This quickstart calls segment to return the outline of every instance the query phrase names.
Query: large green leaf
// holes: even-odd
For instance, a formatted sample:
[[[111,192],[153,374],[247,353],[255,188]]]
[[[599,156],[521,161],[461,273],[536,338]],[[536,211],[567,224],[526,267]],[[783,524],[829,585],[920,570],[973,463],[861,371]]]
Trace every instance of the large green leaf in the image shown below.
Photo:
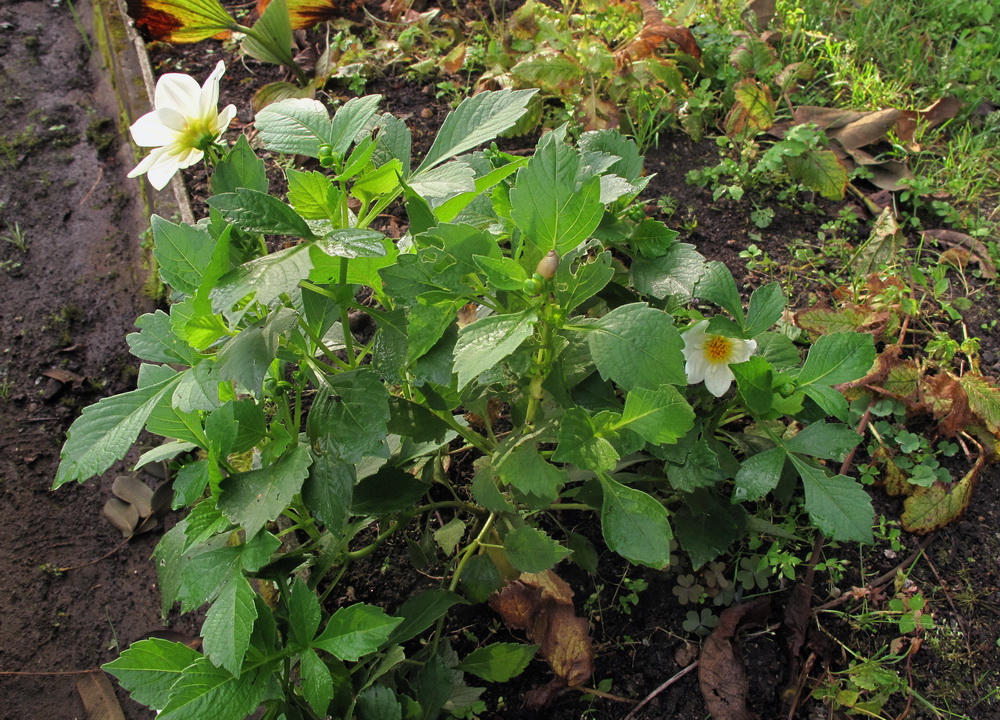
[[[284,100],[272,104],[257,113],[255,120],[255,127],[263,144],[266,149],[290,155],[302,154],[317,158],[320,144],[329,144],[332,139],[332,123],[325,105],[315,100],[302,98]]]
[[[352,98],[337,110],[331,122],[327,143],[331,145],[335,154],[343,156],[360,133],[368,127],[370,122],[375,115],[382,96],[376,94],[357,98]]]
[[[741,514],[741,509],[723,505],[709,491],[699,490],[687,497],[685,503],[673,516],[677,540],[690,557],[692,570],[697,570],[726,551],[731,543],[738,539],[742,534],[745,515]]]
[[[264,163],[251,148],[247,139],[246,135],[241,134],[235,145],[216,166],[211,179],[211,189],[213,194],[220,194],[235,191],[239,186],[262,192],[267,192],[269,186]]]
[[[539,647],[538,645],[526,645],[518,643],[496,643],[475,649],[456,668],[471,673],[488,682],[505,682],[518,675],[525,669]]]
[[[328,666],[311,648],[307,648],[300,654],[300,673],[303,695],[311,707],[322,717],[326,717],[329,705],[334,695],[333,677]]]
[[[592,357],[603,379],[610,378],[627,390],[639,387],[657,388],[664,384],[683,385],[687,383],[682,352],[683,342],[673,323],[671,316],[644,303],[635,303],[618,307],[603,317],[587,335]]]
[[[800,386],[811,384],[820,385],[832,385],[852,381],[865,375],[871,368],[876,356],[872,335],[846,332],[821,336],[811,347],[797,379]]]
[[[526,111],[528,102],[537,90],[482,92],[463,100],[455,110],[447,116],[430,149],[416,172],[420,172],[443,162],[492,139],[515,124]]]
[[[672,386],[664,385],[656,389],[636,388],[627,393],[624,412],[617,427],[625,427],[641,436],[647,441],[655,444],[674,443],[691,429],[694,423],[694,412],[683,396]]]
[[[323,632],[313,642],[313,646],[326,651],[338,658],[350,662],[356,661],[362,656],[375,651],[387,641],[394,628],[402,622],[402,618],[388,616],[382,609],[362,603],[358,603],[345,608],[338,609],[330,618]]]
[[[211,262],[216,244],[206,227],[172,223],[154,214],[150,220],[154,239],[153,253],[162,280],[172,288],[188,295],[194,294],[202,281],[206,267]]]
[[[382,383],[369,368],[341,373],[331,378],[328,387],[321,389],[314,402],[307,421],[307,431],[312,442],[343,462],[357,463],[363,456],[373,454],[381,448],[387,433],[386,426],[389,419],[388,392]]]
[[[153,313],[148,313],[139,317],[135,323],[141,332],[128,334],[126,340],[133,355],[141,359],[153,362],[174,363],[193,365],[197,364],[198,354],[187,343],[176,335],[171,324],[171,318],[160,309]]]
[[[501,457],[496,465],[496,471],[502,481],[512,486],[522,493],[536,497],[546,505],[555,502],[563,485],[568,479],[566,471],[551,464],[542,457],[533,443],[524,443]]]
[[[640,293],[659,299],[675,296],[685,301],[691,298],[700,279],[704,273],[705,259],[693,246],[687,243],[675,243],[661,256],[654,259],[635,258],[630,269],[631,282]]]
[[[524,526],[515,529],[508,533],[504,539],[504,548],[511,563],[518,571],[530,573],[540,573],[553,567],[570,553],[565,547],[541,531],[530,526]]]
[[[784,309],[785,301],[784,293],[778,283],[772,282],[753,291],[750,299],[744,332],[746,337],[751,338],[767,330],[781,318]]]
[[[418,594],[408,599],[397,611],[397,616],[403,620],[392,631],[387,641],[392,644],[401,644],[416,637],[429,628],[453,606],[467,603],[464,599],[455,593],[444,589],[432,589]]]
[[[235,676],[239,677],[245,656],[250,643],[250,638],[257,615],[254,599],[255,594],[240,567],[236,567],[230,580],[223,586],[207,614],[201,629],[205,654],[218,666],[226,669]]]
[[[208,199],[209,206],[219,211],[226,220],[249,232],[279,235],[288,235],[308,239],[315,237],[308,224],[294,209],[270,194],[246,188],[238,188],[233,192],[216,195]]]
[[[787,455],[784,449],[780,447],[775,447],[756,454],[746,459],[737,473],[734,481],[735,485],[733,496],[733,501],[744,502],[751,502],[762,498],[778,486]]]
[[[114,462],[123,458],[132,446],[154,408],[158,405],[162,398],[172,392],[179,380],[179,375],[174,375],[158,382],[130,392],[103,399],[96,404],[85,408],[82,414],[71,426],[60,455],[61,460],[52,486],[53,490],[72,480],[82,481],[105,471]]]
[[[787,451],[835,461],[843,461],[847,455],[863,438],[853,429],[845,425],[837,423],[830,423],[820,420],[807,426],[794,436],[785,442],[784,446]]]
[[[243,52],[253,58],[268,63],[290,67],[294,67],[294,60],[291,54],[293,38],[287,0],[270,0],[263,13],[253,27],[253,34],[246,34],[242,43]]]
[[[155,710],[160,710],[168,703],[171,688],[185,670],[201,658],[201,654],[182,643],[155,638],[135,642],[115,660],[102,666],[104,670],[116,677],[122,686],[131,693],[133,699]]]
[[[592,234],[597,227],[604,213],[604,207],[600,198],[600,179],[594,175],[580,180],[582,159],[578,152],[563,142],[560,133],[553,132],[543,137],[534,155],[525,167],[518,171],[514,187],[510,193],[513,221],[522,232],[526,243],[532,248],[531,257],[540,257],[552,249],[561,255],[567,253]]]
[[[202,658],[186,668],[172,688],[169,701],[158,716],[159,720],[193,720],[207,718],[214,720],[242,720],[257,708],[272,680],[270,667],[259,667],[243,672],[238,679],[224,669],[216,667],[206,658]]]
[[[263,468],[245,473],[236,473],[223,480],[218,506],[231,520],[245,529],[247,537],[251,538],[268,522],[275,519],[288,506],[295,494],[299,492],[308,473],[312,458],[308,446],[296,445],[273,464]]]
[[[869,495],[857,481],[841,475],[833,476],[791,453],[789,457],[801,477],[805,490],[805,507],[812,521],[825,535],[834,540],[867,543],[873,542],[872,525],[874,513]]]
[[[603,473],[599,473],[603,496],[601,519],[603,534],[609,548],[631,562],[648,566],[657,569],[664,569],[669,565],[671,532],[667,511],[660,502],[646,493],[624,486]]]
[[[744,314],[741,297],[732,274],[726,265],[720,261],[706,262],[704,274],[699,280],[695,291],[697,296],[714,304],[728,311],[741,327],[744,322]]]
[[[585,410],[578,408],[569,408],[560,422],[558,434],[558,444],[552,459],[557,462],[571,463],[583,468],[597,472],[612,469],[620,456],[609,441],[598,434],[593,418]]]
[[[521,313],[506,315],[492,315],[476,321],[460,330],[454,356],[454,369],[458,376],[458,387],[463,388],[483,373],[493,368],[514,351],[534,333],[534,324],[538,319],[534,312],[526,311]]]
[[[277,312],[272,312],[265,321],[245,329],[222,346],[218,354],[220,376],[226,380],[234,380],[256,396],[261,397],[263,381],[270,365],[275,358],[284,335],[296,322],[298,316],[291,310],[280,308]]]

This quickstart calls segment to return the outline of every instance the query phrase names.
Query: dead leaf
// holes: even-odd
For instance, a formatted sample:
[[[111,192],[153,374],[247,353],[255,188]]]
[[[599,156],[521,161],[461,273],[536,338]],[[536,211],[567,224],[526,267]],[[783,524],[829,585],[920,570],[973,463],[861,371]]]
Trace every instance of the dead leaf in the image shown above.
[[[953,248],[963,248],[969,251],[969,261],[979,265],[982,277],[988,279],[995,279],[997,275],[997,269],[991,258],[987,247],[979,240],[963,233],[947,229],[934,229],[920,232],[923,237],[932,237],[940,243]]]
[[[671,42],[679,47],[681,51],[699,60],[702,52],[689,28],[682,26],[673,26],[665,24],[663,14],[654,0],[636,0],[643,14],[643,26],[638,35],[615,53],[616,66],[623,69],[635,62],[651,55],[657,47],[665,41]]]
[[[908,531],[920,534],[926,534],[940,528],[961,517],[970,503],[975,483],[981,470],[985,464],[986,454],[981,451],[974,466],[959,482],[947,483],[938,482],[929,487],[919,487],[904,502],[904,510],[901,516],[903,527]]]
[[[763,625],[771,608],[769,598],[759,598],[753,601],[730,607],[721,614],[719,624],[706,641],[701,654],[699,670],[699,682],[706,707],[714,720],[760,720],[758,716],[747,707],[748,683],[743,662],[736,645],[736,634],[742,628],[749,625]]]
[[[760,32],[766,30],[774,16],[776,11],[776,0],[749,0],[746,5],[743,14],[745,18],[751,12],[756,21],[756,29]]]
[[[76,686],[85,707],[87,720],[125,720],[125,716],[117,699],[110,681],[105,673],[99,669],[83,674],[77,681]]]
[[[563,685],[571,687],[578,686],[588,681],[593,673],[594,653],[587,619],[576,616],[572,601],[573,593],[569,585],[551,570],[540,573],[522,573],[519,578],[491,597],[489,603],[510,628],[525,630],[530,641],[540,645],[540,653]]]
[[[132,505],[113,496],[107,500],[103,508],[103,514],[115,528],[119,530],[125,538],[131,537],[139,523],[140,519],[136,508]]]
[[[848,150],[864,147],[884,139],[889,130],[893,129],[904,112],[900,110],[892,108],[884,110],[866,113],[861,117],[831,131],[828,135],[839,142],[841,146]]]
[[[619,111],[617,105],[597,97],[593,94],[587,94],[583,99],[578,107],[578,114],[585,130],[601,130],[618,127],[619,121]]]
[[[85,381],[85,377],[69,370],[58,368],[53,368],[43,372],[42,375],[56,380],[65,384],[72,384],[75,389],[79,389]]]
[[[790,660],[790,675],[794,683],[799,676],[803,660],[801,651],[805,645],[811,617],[811,609],[813,594],[812,588],[801,583],[794,588],[784,613],[783,626],[786,636],[786,644]]]
[[[134,475],[122,475],[116,477],[112,486],[112,493],[118,498],[134,506],[140,518],[149,517],[152,513],[152,504],[153,492],[151,488]]]
[[[461,71],[465,61],[466,55],[466,45],[463,43],[456,46],[444,57],[439,61],[439,65],[443,72],[447,74],[455,74]]]

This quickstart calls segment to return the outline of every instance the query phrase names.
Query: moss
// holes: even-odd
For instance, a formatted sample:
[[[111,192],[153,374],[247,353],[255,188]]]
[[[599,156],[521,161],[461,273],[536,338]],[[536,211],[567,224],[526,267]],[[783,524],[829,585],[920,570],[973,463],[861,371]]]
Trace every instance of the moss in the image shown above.
[[[94,118],[89,124],[85,132],[85,136],[95,149],[99,158],[104,158],[110,153],[114,146],[117,135],[117,131],[116,124],[110,118]]]

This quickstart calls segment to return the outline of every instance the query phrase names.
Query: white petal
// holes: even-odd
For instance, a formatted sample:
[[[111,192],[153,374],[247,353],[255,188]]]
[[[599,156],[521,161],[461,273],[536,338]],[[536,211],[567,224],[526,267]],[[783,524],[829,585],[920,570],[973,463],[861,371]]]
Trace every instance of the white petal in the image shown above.
[[[221,78],[225,71],[225,66],[224,62],[220,60],[212,72],[201,87],[199,93],[200,100],[198,113],[202,117],[207,117],[216,111],[219,100],[219,87]]]
[[[754,353],[757,345],[756,341],[751,340],[747,341],[741,341],[737,340],[734,344],[732,352],[733,359],[728,362],[733,363],[739,363],[747,361]]]
[[[727,392],[734,378],[732,371],[724,364],[711,364],[705,370],[705,385],[709,392],[716,397],[720,397]]]
[[[204,152],[195,148],[188,148],[181,155],[177,156],[175,161],[179,169],[186,168],[199,162],[204,157]]]
[[[150,168],[147,173],[147,177],[155,189],[161,190],[167,185],[179,169],[175,156],[165,155],[159,159],[159,161]]]
[[[201,88],[193,78],[186,74],[170,73],[160,77],[155,88],[154,99],[154,105],[157,110],[168,108],[176,111],[187,117],[195,115],[198,111]]]
[[[220,113],[215,124],[216,136],[218,139],[228,129],[231,122],[238,112],[235,105],[230,104]]]
[[[157,111],[153,111],[142,116],[130,126],[130,132],[137,145],[144,147],[157,147],[169,144],[175,140],[176,133],[173,129],[163,124]]]
[[[703,361],[699,362],[697,358],[692,358],[687,360],[685,367],[685,371],[688,384],[692,385],[703,381],[705,376],[705,368],[706,364]]]
[[[134,178],[146,173],[166,151],[163,147],[152,150],[145,158],[144,157],[135,168],[128,173],[127,177]]]

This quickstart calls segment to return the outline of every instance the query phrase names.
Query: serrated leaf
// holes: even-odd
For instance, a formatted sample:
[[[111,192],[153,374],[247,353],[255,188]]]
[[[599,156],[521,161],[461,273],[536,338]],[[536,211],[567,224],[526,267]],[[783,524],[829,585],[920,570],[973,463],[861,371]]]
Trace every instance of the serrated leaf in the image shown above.
[[[673,386],[665,385],[654,390],[646,388],[636,388],[627,393],[625,407],[617,427],[625,427],[641,436],[648,442],[656,444],[665,444],[674,443],[691,429],[694,423],[694,412],[683,396]]]
[[[315,236],[306,221],[291,207],[269,194],[246,188],[237,188],[234,192],[215,195],[208,199],[209,206],[219,211],[226,220],[249,232],[267,234],[288,235],[312,240]]]
[[[373,454],[381,448],[387,433],[386,424],[389,419],[388,392],[383,384],[369,368],[341,373],[331,378],[327,387],[321,389],[314,402],[307,421],[307,432],[312,442],[335,457],[347,463],[356,463],[365,455]]]
[[[939,529],[960,517],[968,507],[978,474],[984,461],[980,460],[960,481],[948,484],[938,482],[928,487],[918,487],[912,495],[904,500],[904,508],[901,518],[904,527],[908,532],[927,533]]]
[[[558,444],[552,459],[556,462],[572,463],[595,472],[612,469],[620,456],[608,440],[599,435],[593,420],[587,412],[579,408],[569,408],[561,420],[558,433]]]
[[[160,276],[167,285],[187,295],[193,295],[197,290],[204,276],[205,267],[211,262],[215,247],[215,242],[206,227],[172,223],[154,214],[151,219],[154,242],[153,253]]]
[[[241,134],[235,145],[216,166],[211,179],[211,189],[213,194],[220,194],[235,191],[239,186],[266,193],[268,189],[268,183],[263,160],[257,157],[251,148],[246,136]]]
[[[544,136],[529,163],[518,171],[510,197],[513,206],[512,219],[523,234],[526,243],[533,248],[532,257],[540,257],[553,249],[560,255],[567,253],[592,234],[597,227],[604,213],[604,206],[600,199],[600,180],[595,176],[580,181],[581,158],[578,152],[564,143],[556,132]]]
[[[800,387],[810,384],[821,385],[832,385],[851,381],[864,376],[871,368],[876,356],[873,338],[869,335],[854,333],[837,333],[819,337],[810,349],[797,379]]]
[[[725,476],[721,469],[718,455],[712,449],[703,437],[695,442],[687,454],[685,461],[679,464],[668,463],[666,469],[667,476],[671,486],[678,490],[689,493],[699,488],[709,487],[723,480]]]
[[[465,522],[456,517],[435,531],[433,535],[435,541],[447,557],[453,555],[458,545],[464,536],[467,528]]]
[[[833,540],[869,543],[873,542],[872,525],[874,513],[869,495],[857,481],[841,475],[832,476],[792,454],[788,456],[798,472],[805,488],[805,507],[813,523],[828,537]]]
[[[538,319],[534,312],[526,311],[521,313],[506,315],[492,315],[478,320],[460,330],[454,354],[454,370],[458,375],[458,389],[464,388],[481,374],[493,368],[514,351],[534,333],[534,324]]]
[[[752,356],[746,362],[729,365],[736,380],[739,393],[750,410],[755,413],[764,414],[771,410],[775,396],[775,391],[773,387],[773,368],[764,358],[757,356]]]
[[[53,490],[72,480],[82,481],[103,472],[116,461],[122,459],[134,443],[149,416],[163,398],[172,392],[179,379],[179,375],[174,375],[154,384],[126,393],[102,399],[96,404],[85,408],[82,414],[70,427],[60,455],[61,460],[52,486]]]
[[[299,578],[295,578],[290,589],[288,605],[288,619],[294,641],[303,647],[307,647],[315,636],[322,620],[322,611],[316,594]]]
[[[677,539],[684,551],[689,555],[692,570],[697,570],[726,551],[732,543],[743,534],[743,516],[736,513],[739,508],[728,507],[719,502],[710,492],[700,490],[690,495],[683,506],[672,516]]]
[[[705,264],[704,273],[698,281],[695,291],[697,296],[728,311],[742,328],[744,324],[744,314],[741,297],[731,272],[723,262],[713,261]]]
[[[820,420],[809,425],[784,443],[785,449],[790,452],[795,452],[811,456],[830,460],[843,461],[847,455],[863,438],[853,429],[846,425],[835,423],[830,423]]]
[[[603,473],[599,473],[603,496],[601,518],[603,534],[608,547],[629,561],[657,569],[664,569],[669,565],[670,553],[670,542],[673,537],[668,518],[667,510],[653,497],[643,492],[622,485]]]
[[[570,553],[565,547],[539,530],[530,526],[523,526],[508,533],[504,539],[504,548],[511,563],[518,571],[530,573],[539,573],[550,569]]]
[[[115,660],[102,666],[102,669],[113,675],[130,694],[134,700],[155,710],[160,710],[166,705],[171,693],[171,688],[185,670],[204,656],[185,644],[156,638],[152,638],[134,643]]]
[[[402,618],[388,616],[382,609],[362,603],[358,603],[345,608],[338,609],[330,618],[323,632],[313,642],[314,647],[327,651],[339,659],[350,662],[356,661],[362,656],[373,652],[386,642],[393,630],[402,622]]]
[[[798,156],[784,156],[784,162],[790,175],[809,189],[819,192],[825,198],[836,201],[843,200],[848,180],[847,169],[838,159],[835,153],[830,150],[811,149]]]
[[[610,251],[601,252],[593,256],[589,253],[590,248],[585,243],[562,258],[554,280],[554,289],[558,303],[568,312],[572,312],[579,305],[585,302],[602,290],[612,279],[615,271],[612,267],[612,256]]]
[[[332,137],[332,123],[327,110],[323,104],[315,100],[303,98],[285,100],[273,103],[256,114],[255,125],[262,143],[266,149],[290,155],[301,154],[317,158],[320,144],[329,144]]]
[[[522,672],[534,656],[539,647],[538,645],[525,645],[518,643],[496,643],[476,649],[458,664],[457,669],[470,673],[488,682],[506,682]]]
[[[483,92],[463,100],[456,109],[447,116],[431,147],[417,171],[423,171],[488,141],[513,126],[527,110],[527,104],[537,90],[500,91]]]
[[[466,604],[465,600],[456,593],[441,589],[433,589],[418,594],[408,599],[397,611],[398,619],[402,621],[394,629],[388,639],[391,644],[400,644],[416,637],[426,630],[452,607],[457,604]]]
[[[761,499],[778,486],[787,454],[783,447],[775,447],[756,454],[743,461],[734,481],[733,502],[751,502]]]
[[[627,390],[638,387],[657,388],[664,384],[683,385],[687,383],[682,352],[683,342],[670,315],[650,307],[644,303],[634,303],[616,308],[602,318],[586,336],[594,361],[603,379],[610,378]]]
[[[325,453],[315,456],[307,478],[302,487],[302,497],[307,507],[331,534],[341,532],[349,518],[356,478],[353,464],[344,462],[335,456]]]
[[[511,452],[502,456],[497,464],[495,469],[501,480],[527,495],[533,496],[546,504],[555,502],[562,487],[568,479],[566,471],[551,464],[542,457],[533,443],[525,443],[520,445]]]
[[[271,667],[260,667],[244,672],[238,679],[225,670],[215,666],[206,658],[201,658],[184,670],[172,688],[169,701],[158,716],[160,720],[192,720],[196,718],[211,718],[215,720],[242,720],[260,704],[271,681]]]
[[[358,697],[358,710],[360,720],[402,720],[402,708],[395,694],[390,688],[380,685],[374,685],[361,692]]]
[[[255,594],[241,570],[237,566],[231,579],[223,586],[207,614],[201,629],[204,645],[204,651],[214,664],[227,670],[236,677],[240,676],[244,658],[250,643],[250,638],[257,615],[254,599]]]
[[[333,679],[329,669],[324,661],[311,648],[307,648],[300,654],[300,672],[303,695],[308,703],[321,717],[325,717],[331,701],[334,695]]]
[[[335,154],[344,155],[357,137],[369,124],[375,114],[383,96],[376,94],[356,98],[352,98],[337,110],[333,118],[327,142],[332,146]]]
[[[785,304],[785,297],[780,285],[775,281],[753,291],[750,298],[744,331],[745,337],[752,338],[769,329],[781,318]]]
[[[654,259],[635,258],[630,269],[630,280],[635,289],[641,293],[661,300],[671,296],[676,296],[683,301],[689,300],[696,291],[696,287],[704,272],[705,259],[692,245],[685,243],[674,243],[663,255]]]
[[[253,537],[266,523],[275,519],[288,506],[295,494],[299,493],[313,459],[307,446],[296,445],[273,464],[258,470],[231,475],[222,482],[218,506],[232,521],[245,529],[247,538]]]
[[[335,187],[329,177],[317,171],[306,172],[290,169],[285,172],[288,183],[287,199],[298,214],[305,219],[325,219],[335,217],[341,197],[339,190]]]
[[[577,62],[563,53],[546,48],[541,52],[533,53],[522,58],[510,69],[510,75],[519,81],[523,86],[536,87],[551,93],[563,94],[572,87],[577,86],[586,73],[583,67]]]
[[[847,401],[843,394],[829,386],[813,384],[803,387],[802,392],[816,403],[825,413],[842,421],[847,421],[849,410]]]
[[[978,374],[968,372],[958,378],[959,384],[966,393],[970,410],[986,427],[993,435],[1000,435],[1000,391],[995,382]]]
[[[169,315],[158,309],[155,313],[148,313],[141,316],[134,322],[141,332],[127,334],[126,340],[133,355],[141,359],[153,362],[178,363],[185,365],[193,365],[197,363],[198,353],[174,333]]]

